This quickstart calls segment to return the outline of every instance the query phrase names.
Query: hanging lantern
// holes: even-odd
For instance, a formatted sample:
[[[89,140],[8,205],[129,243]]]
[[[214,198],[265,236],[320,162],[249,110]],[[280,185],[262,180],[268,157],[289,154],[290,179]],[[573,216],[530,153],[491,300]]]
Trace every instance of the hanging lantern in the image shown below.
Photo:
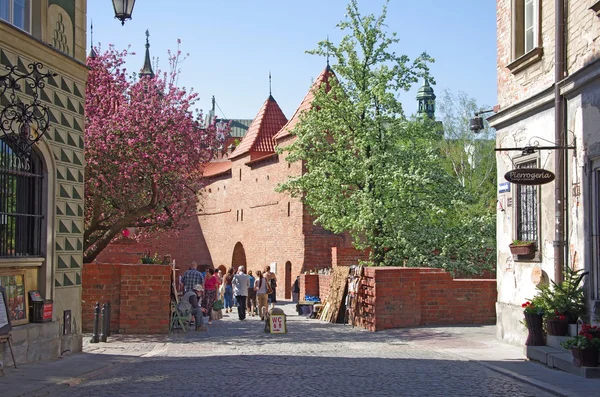
[[[113,0],[113,4],[115,13],[115,18],[121,21],[123,26],[126,20],[130,20],[132,17],[132,12],[135,4],[135,0]]]

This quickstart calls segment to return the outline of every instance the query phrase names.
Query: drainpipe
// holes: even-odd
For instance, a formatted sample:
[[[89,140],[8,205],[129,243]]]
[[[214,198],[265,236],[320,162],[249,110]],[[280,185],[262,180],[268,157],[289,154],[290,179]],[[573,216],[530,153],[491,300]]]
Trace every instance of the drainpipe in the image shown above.
[[[565,62],[565,25],[564,0],[555,0],[555,82],[554,86],[555,102],[555,142],[558,147],[566,147],[564,127],[564,99],[561,95],[558,83],[566,77]],[[565,207],[564,198],[565,173],[564,170],[566,149],[555,149],[555,237],[553,242],[554,254],[554,274],[555,282],[559,283],[563,281],[563,274],[565,255],[564,228]]]

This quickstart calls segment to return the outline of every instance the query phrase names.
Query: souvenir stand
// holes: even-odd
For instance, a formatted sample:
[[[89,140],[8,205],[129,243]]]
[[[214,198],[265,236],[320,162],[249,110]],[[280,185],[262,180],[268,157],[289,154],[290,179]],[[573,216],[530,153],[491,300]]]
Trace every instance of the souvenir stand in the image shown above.
[[[357,320],[359,313],[360,300],[358,299],[361,289],[361,285],[363,273],[363,266],[350,266],[350,273],[347,279],[347,294],[345,300],[345,305],[346,309],[344,323],[349,324],[353,327],[357,324]]]

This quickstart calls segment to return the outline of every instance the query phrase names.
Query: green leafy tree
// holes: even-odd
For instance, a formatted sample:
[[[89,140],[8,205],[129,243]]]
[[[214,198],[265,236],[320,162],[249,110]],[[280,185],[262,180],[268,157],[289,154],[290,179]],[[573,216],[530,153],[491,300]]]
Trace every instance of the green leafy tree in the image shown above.
[[[496,237],[496,183],[495,130],[489,127],[488,123],[484,121],[484,129],[476,134],[469,129],[469,121],[480,108],[472,97],[461,91],[456,95],[445,89],[437,103],[437,116],[443,123],[444,139],[438,143],[444,159],[445,170],[455,178],[464,190],[464,207],[454,213],[456,227],[454,232],[456,249],[460,251],[463,243],[465,250],[477,247],[477,252],[464,252],[463,257],[471,257],[474,272],[483,269],[495,269]]]
[[[399,41],[394,34],[388,35],[385,31],[386,6],[379,17],[360,15],[356,1],[351,1],[347,8],[347,18],[337,26],[348,33],[337,46],[328,40],[319,43],[318,48],[308,53],[332,57],[335,61],[330,75],[316,91],[311,109],[301,114],[300,121],[292,132],[297,138],[291,145],[281,149],[288,151],[287,161],[303,161],[305,174],[287,180],[278,189],[301,197],[315,217],[315,222],[335,233],[350,232],[356,248],[367,249],[370,255],[368,265],[434,266],[462,272],[475,272],[477,263],[464,236],[454,234],[468,227],[460,215],[465,209],[466,191],[454,175],[444,171],[444,158],[439,146],[440,137],[439,126],[435,121],[424,118],[407,119],[397,95],[400,90],[406,91],[421,78],[430,78],[428,64],[434,60],[424,53],[412,61],[405,55],[397,56],[391,48]],[[471,231],[472,240],[479,244],[478,229]]]

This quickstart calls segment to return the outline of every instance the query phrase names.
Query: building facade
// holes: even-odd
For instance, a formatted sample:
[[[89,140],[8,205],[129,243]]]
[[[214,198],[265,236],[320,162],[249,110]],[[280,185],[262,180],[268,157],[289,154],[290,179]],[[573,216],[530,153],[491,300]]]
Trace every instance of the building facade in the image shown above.
[[[84,202],[84,122],[85,88],[87,78],[86,55],[86,0],[0,0],[0,110],[3,122],[10,118],[10,112],[4,112],[17,103],[31,104],[38,98],[37,115],[47,112],[48,130],[27,155],[19,157],[15,146],[7,136],[16,132],[4,127],[0,139],[0,284],[5,288],[15,361],[19,363],[56,358],[62,353],[81,351],[81,271],[83,260]],[[53,73],[34,89],[23,80],[14,91],[8,82],[30,72],[35,63],[41,64],[31,77],[41,73]],[[30,307],[32,295],[46,301],[44,322],[34,322],[36,317]],[[0,351],[0,359],[4,358],[4,365],[10,365],[12,361],[7,345]],[[30,128],[35,137],[35,126],[24,124],[19,128]]]
[[[600,21],[599,16],[600,0],[497,0],[497,65],[498,101],[496,114],[488,119],[497,132],[497,155],[498,182],[497,253],[497,281],[498,287],[497,320],[498,338],[514,343],[523,343],[527,332],[520,322],[523,318],[522,303],[536,295],[536,285],[551,280],[560,281],[566,267],[590,271],[584,280],[588,298],[589,315],[600,311],[600,275],[599,242],[600,216],[600,63]],[[549,170],[557,176],[553,182],[539,185],[506,184],[504,176],[508,171],[521,168],[535,168]],[[512,255],[508,247],[513,240],[534,241],[537,250],[532,255]]]

